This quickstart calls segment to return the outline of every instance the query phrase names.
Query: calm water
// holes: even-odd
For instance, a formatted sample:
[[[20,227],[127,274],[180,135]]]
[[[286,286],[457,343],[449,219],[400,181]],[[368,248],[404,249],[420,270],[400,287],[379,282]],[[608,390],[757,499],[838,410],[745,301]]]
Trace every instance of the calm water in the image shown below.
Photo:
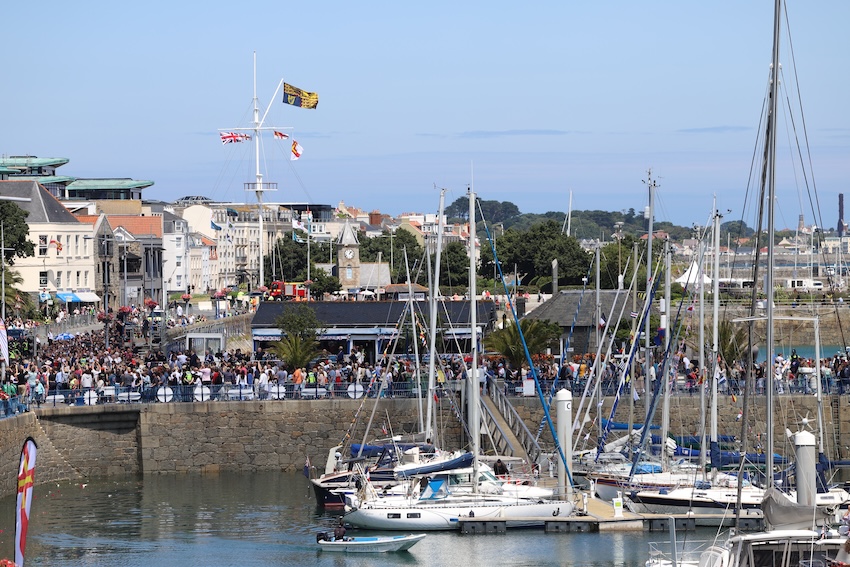
[[[666,541],[667,534],[630,533],[598,534],[544,534],[542,530],[509,531],[507,535],[464,536],[454,533],[433,533],[406,553],[345,555],[317,551],[315,533],[332,527],[335,516],[317,508],[307,481],[301,474],[271,474],[151,477],[37,487],[26,557],[26,566],[127,567],[174,564],[181,567],[286,565],[347,567],[381,565],[415,565],[449,567],[469,567],[473,565],[548,566],[608,565],[642,566],[648,555],[648,541]],[[0,501],[0,557],[12,556],[14,535],[13,498]]]

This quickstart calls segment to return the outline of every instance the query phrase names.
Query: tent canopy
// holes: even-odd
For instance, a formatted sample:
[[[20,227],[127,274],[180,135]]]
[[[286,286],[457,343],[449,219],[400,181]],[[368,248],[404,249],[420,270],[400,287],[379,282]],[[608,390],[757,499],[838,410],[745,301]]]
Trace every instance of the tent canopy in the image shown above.
[[[700,270],[697,264],[695,262],[679,277],[674,281],[683,285],[687,285],[697,283],[699,280]],[[705,285],[711,284],[713,280],[703,273],[702,276],[702,283]]]

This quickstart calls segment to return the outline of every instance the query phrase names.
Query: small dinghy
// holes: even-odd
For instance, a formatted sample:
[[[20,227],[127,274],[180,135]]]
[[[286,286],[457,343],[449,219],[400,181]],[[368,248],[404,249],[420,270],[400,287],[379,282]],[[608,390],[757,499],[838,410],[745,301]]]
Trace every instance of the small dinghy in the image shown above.
[[[412,534],[395,536],[345,537],[341,539],[335,539],[332,533],[319,532],[317,536],[317,542],[322,550],[327,551],[358,553],[372,553],[406,551],[418,542],[426,537],[426,534]]]

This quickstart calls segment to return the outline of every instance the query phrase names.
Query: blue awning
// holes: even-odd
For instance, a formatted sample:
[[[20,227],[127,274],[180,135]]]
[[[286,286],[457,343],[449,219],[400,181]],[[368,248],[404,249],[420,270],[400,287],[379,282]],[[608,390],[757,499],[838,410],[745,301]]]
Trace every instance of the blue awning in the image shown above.
[[[60,300],[67,303],[78,302],[82,301],[77,297],[74,293],[70,292],[57,292],[56,297]]]

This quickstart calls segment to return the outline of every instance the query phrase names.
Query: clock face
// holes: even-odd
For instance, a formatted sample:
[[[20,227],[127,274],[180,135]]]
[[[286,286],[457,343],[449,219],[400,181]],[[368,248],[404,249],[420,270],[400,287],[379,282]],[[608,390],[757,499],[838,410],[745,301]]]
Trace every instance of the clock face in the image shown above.
[[[346,249],[344,252],[344,256],[349,259],[352,259],[354,256],[354,250],[350,249]]]

